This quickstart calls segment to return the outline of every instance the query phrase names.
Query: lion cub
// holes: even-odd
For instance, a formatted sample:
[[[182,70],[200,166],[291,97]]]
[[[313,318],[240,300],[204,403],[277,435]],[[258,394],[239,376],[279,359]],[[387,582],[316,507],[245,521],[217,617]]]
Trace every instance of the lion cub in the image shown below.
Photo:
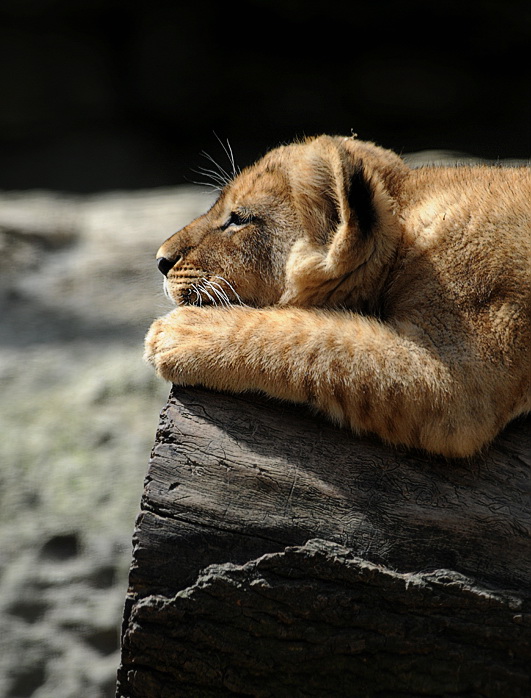
[[[490,442],[513,417],[531,411],[531,177],[529,168],[452,167],[409,168],[397,155],[376,145],[351,138],[323,136],[276,149],[230,181],[210,210],[168,239],[157,252],[157,264],[165,276],[165,290],[179,307],[153,323],[146,339],[146,356],[163,378],[181,385],[201,385],[224,391],[258,390],[275,397],[311,405],[355,431],[374,432],[386,441],[453,457],[469,456]]]

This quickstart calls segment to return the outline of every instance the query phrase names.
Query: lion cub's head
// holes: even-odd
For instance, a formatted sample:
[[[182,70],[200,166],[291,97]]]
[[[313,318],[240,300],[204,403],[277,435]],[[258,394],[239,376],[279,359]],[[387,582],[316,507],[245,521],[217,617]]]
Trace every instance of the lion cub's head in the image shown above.
[[[398,223],[394,214],[401,181],[409,169],[398,156],[377,146],[350,138],[323,136],[300,143],[279,147],[242,172],[223,189],[217,201],[209,211],[169,238],[158,250],[156,263],[165,277],[166,291],[177,304],[208,304],[225,305],[243,303],[258,307],[276,304],[331,307],[342,304],[352,306],[368,300],[378,289],[378,276],[393,253],[396,243]]]

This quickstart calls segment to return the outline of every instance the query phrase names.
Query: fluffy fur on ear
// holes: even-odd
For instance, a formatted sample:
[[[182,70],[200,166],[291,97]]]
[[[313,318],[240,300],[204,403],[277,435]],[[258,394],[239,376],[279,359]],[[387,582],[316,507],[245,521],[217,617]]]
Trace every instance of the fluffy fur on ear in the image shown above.
[[[304,145],[303,156],[291,182],[297,209],[305,236],[295,243],[287,265],[288,287],[281,300],[282,304],[306,305],[310,298],[316,305],[316,291],[321,288],[322,303],[340,303],[342,295],[350,295],[358,286],[360,302],[367,302],[364,287],[374,293],[375,279],[392,256],[400,235],[400,226],[395,214],[396,202],[393,196],[398,172],[407,172],[408,168],[398,156],[374,145],[349,139],[322,136]]]

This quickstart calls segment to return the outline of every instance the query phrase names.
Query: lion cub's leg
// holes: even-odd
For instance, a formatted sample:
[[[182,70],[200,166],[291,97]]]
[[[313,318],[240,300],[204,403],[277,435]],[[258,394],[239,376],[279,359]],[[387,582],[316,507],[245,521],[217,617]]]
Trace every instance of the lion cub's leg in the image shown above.
[[[416,447],[450,456],[468,456],[493,438],[498,427],[482,412],[481,383],[472,372],[449,367],[434,352],[399,334],[389,326],[353,313],[289,308],[185,308],[178,309],[154,322],[146,340],[146,356],[164,378],[178,384],[200,384],[214,389],[231,391],[260,390],[272,396],[315,406],[339,422],[350,425],[354,430],[375,432],[388,442]]]

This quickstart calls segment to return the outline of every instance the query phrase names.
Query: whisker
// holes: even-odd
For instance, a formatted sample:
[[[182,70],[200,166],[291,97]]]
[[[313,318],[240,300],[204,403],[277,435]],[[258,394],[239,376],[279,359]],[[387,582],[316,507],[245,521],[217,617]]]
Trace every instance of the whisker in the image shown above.
[[[226,284],[235,296],[238,302],[241,306],[245,306],[248,307],[243,301],[232,285],[225,278],[218,275],[213,278],[215,278],[219,279]]]
[[[220,144],[224,151],[231,165],[232,169],[232,178],[235,178],[240,171],[236,166],[233,152],[228,139],[226,141],[226,146],[216,132],[214,132],[214,135]]]
[[[206,290],[204,282],[199,287],[202,293],[203,291],[212,302],[214,306],[217,306],[216,299],[215,301],[214,297]]]
[[[227,184],[227,180],[219,173],[211,169],[199,167],[194,171],[198,174],[201,174],[211,178],[213,182],[219,183],[220,185],[224,186]]]
[[[231,163],[232,163],[233,172],[233,176],[236,177],[241,172],[240,168],[236,165],[234,156],[232,148],[228,139],[227,140],[227,146],[229,150]]]
[[[173,302],[173,300],[169,292],[167,279],[165,278],[163,282],[163,288],[164,296],[169,300]]]
[[[211,162],[215,167],[217,171],[217,176],[224,181],[224,184],[228,184],[232,179],[230,175],[212,156],[205,151],[201,151],[201,155]]]
[[[196,180],[192,180],[192,183],[201,186],[206,186],[220,192],[224,188],[225,184],[223,184],[219,181],[213,177],[210,178],[214,181],[202,180],[198,181]],[[197,174],[203,175],[204,174],[198,171],[193,171]]]
[[[199,305],[199,307],[202,307],[202,297],[200,292],[197,287],[193,284],[191,284],[191,287],[196,294],[196,305]]]
[[[207,288],[208,287],[212,292],[214,296],[213,301],[216,306],[218,305],[218,302],[224,305],[224,303],[221,298],[218,292],[217,291],[208,280],[204,280],[206,281],[203,281],[202,286],[205,291],[205,293],[208,293]]]
[[[216,282],[210,281],[206,281],[207,284],[217,296],[222,303],[228,307],[232,306],[231,305],[231,301],[224,289]]]
[[[186,178],[186,181],[192,184],[202,187],[209,187],[213,189],[218,192],[222,192],[221,191],[223,187],[217,184],[211,182],[205,181],[201,181],[193,180]],[[202,175],[203,174],[195,169],[190,170],[196,174]],[[210,196],[210,192],[203,192]]]

